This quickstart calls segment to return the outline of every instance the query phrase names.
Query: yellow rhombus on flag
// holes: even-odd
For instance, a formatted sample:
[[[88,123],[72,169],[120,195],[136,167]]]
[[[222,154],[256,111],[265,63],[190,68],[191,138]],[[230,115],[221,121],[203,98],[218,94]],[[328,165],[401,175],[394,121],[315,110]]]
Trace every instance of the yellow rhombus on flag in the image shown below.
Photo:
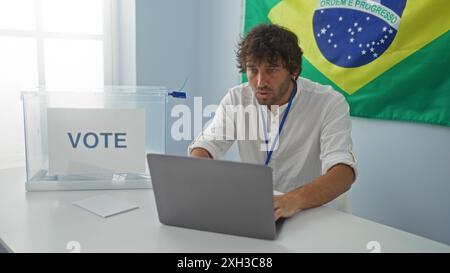
[[[315,40],[312,24],[314,12],[333,4],[335,8],[337,4],[355,5],[364,2],[369,3],[378,1],[360,0],[341,1],[325,0],[320,1],[308,0],[282,0],[271,9],[268,16],[271,22],[287,27],[298,35],[305,58],[322,73],[348,94],[352,94],[371,81],[419,49],[423,47],[450,29],[450,0],[408,0],[402,16],[398,25],[398,32],[392,43],[383,54],[373,61],[363,66],[346,68],[333,64],[323,56]]]
[[[273,23],[281,25],[295,32],[299,38],[299,43],[304,52],[301,75],[319,83],[333,86],[335,90],[342,93],[349,103],[351,116],[430,123],[450,126],[450,0],[245,0],[245,33],[260,23]]]

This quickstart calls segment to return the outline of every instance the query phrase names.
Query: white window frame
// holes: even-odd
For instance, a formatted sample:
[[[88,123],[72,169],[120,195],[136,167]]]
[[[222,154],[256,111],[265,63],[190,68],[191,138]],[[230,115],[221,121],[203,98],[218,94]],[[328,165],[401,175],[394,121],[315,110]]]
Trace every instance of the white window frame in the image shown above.
[[[24,30],[0,29],[0,37],[25,37],[34,39],[36,43],[38,86],[45,86],[45,66],[44,39],[51,38],[91,40],[103,41],[103,45],[104,85],[120,84],[124,84],[112,78],[122,78],[121,74],[115,75],[119,72],[127,71],[128,75],[132,75],[128,84],[135,84],[135,40],[127,42],[125,38],[135,37],[135,8],[134,0],[103,0],[103,35],[50,32],[43,32],[42,14],[43,0],[35,0],[35,22],[36,26],[34,30]],[[25,164],[23,152],[15,154],[0,155],[0,169],[24,166]],[[132,48],[133,52],[125,52],[127,56],[122,56],[119,43],[125,43],[127,51]],[[124,37],[116,32],[121,31],[131,31],[131,34]],[[129,27],[123,29],[122,23],[123,19]],[[121,63],[126,66],[121,68]],[[126,61],[120,62],[121,59]],[[120,10],[124,8],[125,11]]]
[[[44,39],[50,38],[69,39],[94,40],[103,42],[104,84],[110,86],[113,82],[113,67],[112,34],[113,29],[112,26],[114,23],[115,18],[112,9],[112,2],[117,0],[103,0],[103,34],[88,34],[66,33],[43,31],[42,4],[42,0],[35,0],[36,5],[35,12],[35,18],[36,30],[8,30],[0,29],[0,36],[17,37],[27,37],[36,39],[37,58],[38,86],[46,86],[45,77],[45,64],[44,43]]]
[[[137,81],[136,80],[136,5],[135,0],[111,0],[110,6],[111,8],[111,24],[108,25],[111,27],[111,37],[110,41],[112,45],[110,48],[112,56],[110,60],[112,61],[111,66],[112,70],[111,75],[113,85],[126,85],[135,86]]]

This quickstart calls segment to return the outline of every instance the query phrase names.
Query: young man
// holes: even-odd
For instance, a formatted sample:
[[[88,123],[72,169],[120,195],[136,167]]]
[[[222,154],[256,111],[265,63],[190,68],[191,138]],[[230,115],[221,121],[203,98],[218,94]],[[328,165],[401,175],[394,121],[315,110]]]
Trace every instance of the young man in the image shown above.
[[[217,158],[223,156],[233,143],[237,141],[241,160],[248,163],[265,164],[273,168],[274,189],[286,194],[274,196],[275,218],[290,217],[301,210],[326,204],[348,190],[356,178],[356,160],[352,151],[351,131],[348,105],[343,96],[330,87],[317,84],[299,76],[301,72],[301,52],[296,35],[285,28],[275,25],[258,25],[239,43],[237,53],[238,69],[247,74],[248,82],[232,88],[222,100],[211,123],[203,133],[192,142],[188,149],[190,156]],[[236,139],[235,129],[244,124],[246,129],[245,136],[252,133],[253,123],[245,124],[246,119],[236,120],[234,111],[227,111],[232,106],[241,106],[241,110],[251,106],[257,108],[258,118],[262,125],[257,127],[260,139]]]

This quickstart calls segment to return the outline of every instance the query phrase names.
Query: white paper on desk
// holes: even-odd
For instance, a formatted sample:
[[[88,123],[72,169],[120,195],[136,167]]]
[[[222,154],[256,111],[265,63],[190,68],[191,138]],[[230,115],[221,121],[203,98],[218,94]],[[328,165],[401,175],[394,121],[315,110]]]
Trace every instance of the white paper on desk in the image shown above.
[[[279,195],[283,195],[284,193],[274,190],[273,191],[273,195],[275,196]]]
[[[98,195],[89,198],[74,202],[74,205],[82,208],[95,214],[105,218],[111,216],[138,208],[138,206],[121,201],[111,197],[107,195]]]

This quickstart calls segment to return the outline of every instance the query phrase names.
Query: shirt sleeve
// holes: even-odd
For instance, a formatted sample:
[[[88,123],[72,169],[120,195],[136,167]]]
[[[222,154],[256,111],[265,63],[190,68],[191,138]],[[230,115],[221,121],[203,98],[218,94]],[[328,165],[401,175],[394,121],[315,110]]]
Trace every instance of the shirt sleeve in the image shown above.
[[[340,93],[330,106],[326,107],[327,111],[325,114],[321,130],[320,145],[320,157],[322,164],[322,174],[324,174],[333,166],[340,163],[345,164],[353,168],[355,175],[355,180],[358,172],[357,167],[357,161],[352,148],[351,129],[351,125],[349,113],[349,108],[348,104],[343,96]]]
[[[234,119],[230,116],[229,116],[225,110],[227,105],[231,105],[232,101],[230,92],[223,98],[218,107],[215,113],[214,117],[212,121],[206,128],[188,147],[188,156],[194,148],[202,148],[207,150],[211,155],[215,159],[221,158],[227,152],[234,142],[236,138],[235,135],[235,128]]]

